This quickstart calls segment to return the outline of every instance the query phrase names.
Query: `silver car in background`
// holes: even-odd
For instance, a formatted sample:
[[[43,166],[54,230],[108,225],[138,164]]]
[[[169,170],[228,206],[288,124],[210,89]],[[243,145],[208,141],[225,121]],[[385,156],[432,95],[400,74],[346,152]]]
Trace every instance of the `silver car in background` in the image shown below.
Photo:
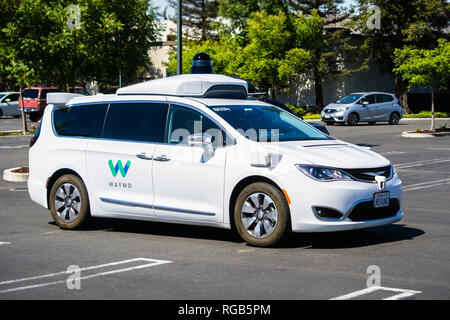
[[[327,105],[322,111],[321,116],[322,121],[330,125],[337,123],[346,123],[353,126],[360,122],[368,122],[369,124],[373,124],[377,122],[388,122],[393,125],[397,125],[402,117],[403,115],[403,108],[398,104],[398,100],[393,94],[381,92],[361,92],[357,93],[353,93],[347,96]]]
[[[3,116],[9,116],[20,117],[21,113],[20,109],[18,108],[19,92],[0,92],[0,117]]]

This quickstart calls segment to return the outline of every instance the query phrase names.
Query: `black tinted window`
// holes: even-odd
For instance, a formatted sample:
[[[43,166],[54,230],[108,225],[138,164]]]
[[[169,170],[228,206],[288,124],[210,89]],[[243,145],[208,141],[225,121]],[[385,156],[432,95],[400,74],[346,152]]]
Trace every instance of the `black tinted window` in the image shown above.
[[[64,136],[78,136],[100,138],[105,113],[107,105],[95,104],[97,105],[86,105],[62,108],[55,110],[53,115],[54,127],[57,134]]]
[[[166,116],[167,116],[168,105],[163,103],[115,103],[110,105],[105,123],[103,137],[113,139],[136,141],[155,142],[164,142],[164,133]]]
[[[363,98],[359,101],[359,104],[364,104],[362,103],[366,101],[370,104],[375,104],[376,102],[376,95],[369,95]]]
[[[39,94],[39,90],[37,89],[25,89],[22,93],[23,98],[26,99],[33,99],[37,98]]]
[[[11,94],[6,98],[8,98],[13,102],[14,102],[18,101],[19,97],[19,94]]]
[[[381,95],[377,95],[377,103],[381,103],[390,102],[394,100],[394,98],[392,96],[384,94],[379,94]]]
[[[168,142],[172,144],[182,144],[187,145],[187,137],[195,133],[206,133],[212,136],[213,145],[217,147],[225,145],[225,134],[216,123],[206,116],[199,112],[188,108],[177,106],[171,106],[167,129]]]
[[[47,95],[47,93],[54,92],[59,92],[59,90],[57,89],[43,89],[41,93],[40,99],[46,99]]]

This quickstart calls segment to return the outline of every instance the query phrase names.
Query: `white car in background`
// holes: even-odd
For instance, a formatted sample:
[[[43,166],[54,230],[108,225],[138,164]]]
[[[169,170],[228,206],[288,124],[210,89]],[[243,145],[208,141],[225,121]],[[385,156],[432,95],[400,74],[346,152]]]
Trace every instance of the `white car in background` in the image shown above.
[[[52,97],[70,97],[70,94],[50,93],[40,126],[30,142],[28,191],[32,200],[49,209],[56,224],[64,229],[80,228],[92,217],[120,218],[211,226],[236,230],[245,241],[254,246],[274,246],[292,232],[322,232],[361,229],[394,223],[401,219],[402,184],[389,160],[370,150],[330,137],[290,113],[270,104],[248,98],[247,82],[216,74],[184,75],[155,80],[119,89],[116,94],[73,98],[65,104]]]
[[[393,94],[381,92],[361,92],[359,93],[354,93],[329,104],[322,110],[321,115],[322,121],[329,125],[336,123],[346,123],[353,126],[360,122],[368,122],[369,124],[373,124],[377,122],[388,122],[393,125],[397,125],[402,117],[403,115],[403,108],[398,104],[398,100]]]
[[[0,92],[0,117],[3,116],[9,116],[20,117],[21,113],[20,109],[18,107],[18,102],[20,94],[19,92]]]

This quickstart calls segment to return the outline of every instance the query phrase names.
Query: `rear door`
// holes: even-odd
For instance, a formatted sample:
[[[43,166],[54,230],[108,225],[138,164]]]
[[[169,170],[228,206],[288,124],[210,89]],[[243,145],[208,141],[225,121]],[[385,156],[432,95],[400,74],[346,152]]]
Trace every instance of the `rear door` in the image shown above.
[[[87,168],[89,179],[89,192],[90,200],[95,203],[97,209],[107,215],[119,215],[150,216],[155,214],[153,208],[152,159],[156,144],[164,141],[164,130],[168,107],[166,101],[156,101],[140,102],[111,102],[107,110],[101,139],[92,139],[89,143],[87,150]]]
[[[390,95],[384,94],[378,94],[377,96],[378,110],[377,116],[377,120],[381,120],[388,121],[391,113],[392,111],[392,107],[394,99],[395,98]]]

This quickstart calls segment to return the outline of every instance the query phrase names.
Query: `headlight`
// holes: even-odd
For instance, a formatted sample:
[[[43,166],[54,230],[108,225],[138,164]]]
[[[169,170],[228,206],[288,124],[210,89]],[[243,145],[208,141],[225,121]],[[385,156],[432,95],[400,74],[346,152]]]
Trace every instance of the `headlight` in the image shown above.
[[[349,175],[338,169],[333,168],[316,166],[312,165],[303,165],[297,164],[296,167],[302,172],[309,177],[315,180],[322,181],[326,181],[347,180],[354,180]]]

